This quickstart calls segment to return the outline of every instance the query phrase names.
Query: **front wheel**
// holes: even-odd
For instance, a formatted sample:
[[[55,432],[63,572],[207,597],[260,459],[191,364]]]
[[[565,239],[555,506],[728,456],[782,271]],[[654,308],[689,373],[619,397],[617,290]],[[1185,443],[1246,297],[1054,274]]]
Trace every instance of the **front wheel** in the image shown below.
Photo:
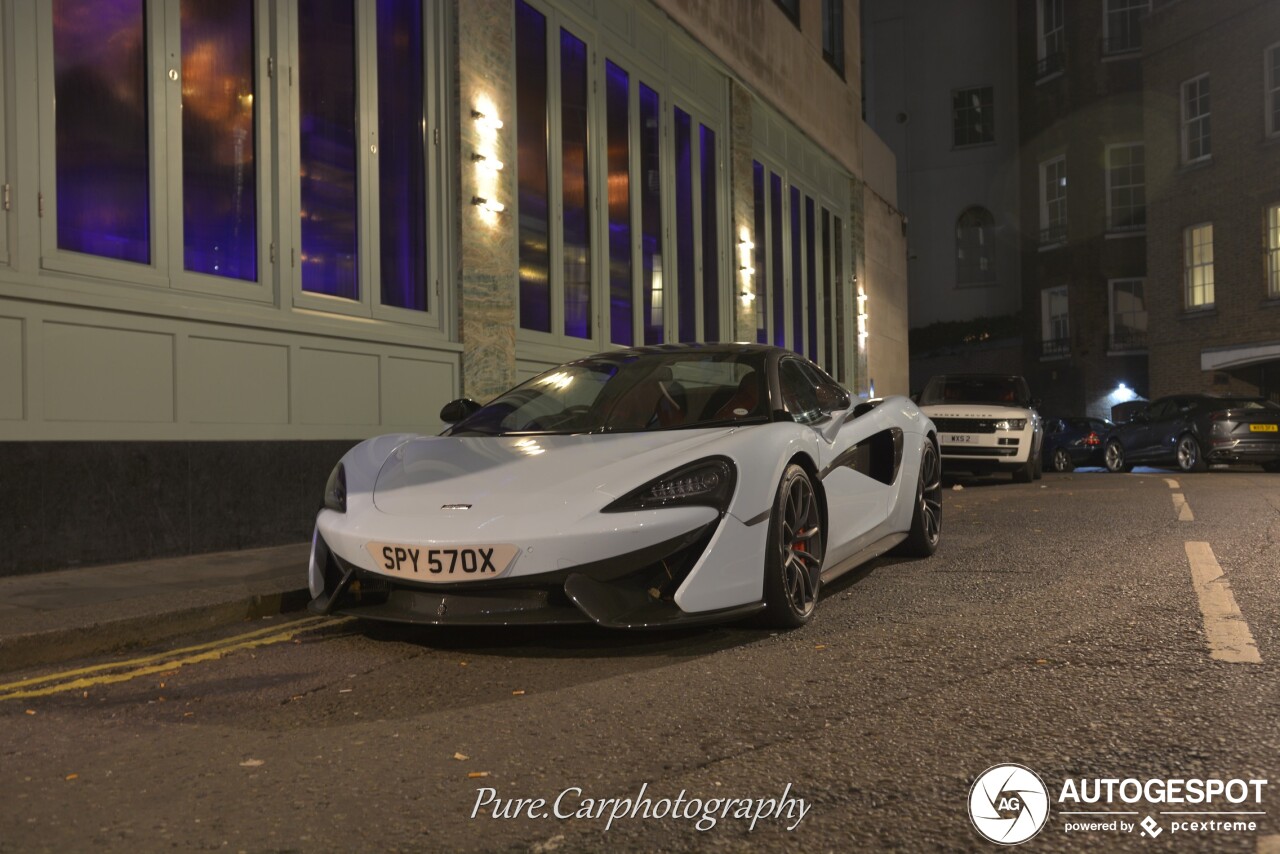
[[[1107,442],[1104,452],[1104,459],[1106,467],[1110,472],[1116,473],[1132,471],[1133,465],[1127,462],[1124,448],[1118,440],[1113,439]]]
[[[1207,470],[1208,466],[1201,452],[1200,444],[1195,437],[1188,433],[1179,438],[1176,448],[1176,460],[1178,468],[1184,472],[1202,472]]]
[[[825,550],[825,539],[821,524],[821,512],[813,484],[807,472],[799,465],[791,464],[786,469],[781,480],[772,513],[765,561],[764,596],[766,607],[763,618],[767,624],[781,628],[795,628],[806,624],[813,615],[821,582],[821,571]]]
[[[1025,463],[1015,470],[1012,476],[1015,483],[1029,483],[1033,481],[1035,477],[1036,460],[1030,455]]]
[[[926,439],[922,453],[913,515],[908,537],[893,550],[894,554],[912,557],[928,557],[934,553],[940,540],[942,501],[941,468],[939,456],[932,442]]]
[[[1074,464],[1068,452],[1063,448],[1059,448],[1054,451],[1052,458],[1052,467],[1055,472],[1070,472],[1074,470]]]

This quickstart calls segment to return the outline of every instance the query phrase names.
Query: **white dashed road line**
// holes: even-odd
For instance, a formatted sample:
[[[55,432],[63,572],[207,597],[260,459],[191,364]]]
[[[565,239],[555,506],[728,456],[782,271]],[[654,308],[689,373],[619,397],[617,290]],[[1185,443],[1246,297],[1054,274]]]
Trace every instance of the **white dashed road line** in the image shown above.
[[[1185,549],[1190,565],[1193,583],[1198,598],[1211,658],[1233,663],[1261,663],[1260,654],[1250,629],[1239,609],[1228,582],[1208,542],[1185,542]]]
[[[1194,521],[1194,517],[1188,503],[1182,493],[1173,493],[1172,496],[1173,505],[1178,514],[1178,521]]]

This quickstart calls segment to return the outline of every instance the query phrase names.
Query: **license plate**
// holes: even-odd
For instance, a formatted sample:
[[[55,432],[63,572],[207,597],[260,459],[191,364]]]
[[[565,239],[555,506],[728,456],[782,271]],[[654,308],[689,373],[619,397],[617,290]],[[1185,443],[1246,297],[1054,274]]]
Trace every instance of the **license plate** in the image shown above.
[[[1250,432],[1278,432],[1278,424],[1256,424],[1250,424]]]
[[[434,582],[456,582],[500,577],[511,565],[520,551],[515,546],[507,544],[442,548],[375,542],[370,542],[365,546],[381,571],[421,581]]]
[[[948,444],[961,444],[973,442],[973,437],[968,435],[958,434],[954,434],[946,437],[943,441]]]

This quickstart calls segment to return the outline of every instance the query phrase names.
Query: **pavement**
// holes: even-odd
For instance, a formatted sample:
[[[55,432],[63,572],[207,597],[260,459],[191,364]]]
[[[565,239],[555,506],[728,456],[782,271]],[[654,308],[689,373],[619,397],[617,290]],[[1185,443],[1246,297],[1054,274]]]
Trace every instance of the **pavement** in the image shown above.
[[[303,609],[309,598],[306,573],[310,544],[306,542],[282,546],[79,568],[0,578],[0,672],[13,671],[163,642],[179,635]]]

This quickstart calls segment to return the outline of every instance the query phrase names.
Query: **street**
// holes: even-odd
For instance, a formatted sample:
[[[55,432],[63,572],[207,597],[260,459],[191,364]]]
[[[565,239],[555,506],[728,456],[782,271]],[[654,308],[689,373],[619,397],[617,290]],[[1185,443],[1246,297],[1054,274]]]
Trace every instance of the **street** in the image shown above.
[[[1251,470],[1185,474],[1145,469],[1125,476],[1085,470],[1021,485],[1002,477],[947,482],[939,552],[928,560],[879,559],[825,588],[814,621],[793,633],[775,633],[741,625],[661,633],[618,633],[592,628],[439,630],[297,614],[249,623],[156,648],[0,676],[0,850],[414,851],[995,850],[969,819],[970,786],[991,765],[1018,762],[1046,783],[1053,810],[1026,850],[1276,850],[1280,800],[1268,785],[1245,803],[1061,803],[1064,782],[1096,779],[1280,781],[1280,592],[1277,585],[1280,477]],[[1193,829],[1176,811],[1256,822],[1256,830]],[[1132,829],[1071,829],[1086,822],[1070,812],[1111,812]],[[633,809],[646,798],[675,814],[645,818]]]

